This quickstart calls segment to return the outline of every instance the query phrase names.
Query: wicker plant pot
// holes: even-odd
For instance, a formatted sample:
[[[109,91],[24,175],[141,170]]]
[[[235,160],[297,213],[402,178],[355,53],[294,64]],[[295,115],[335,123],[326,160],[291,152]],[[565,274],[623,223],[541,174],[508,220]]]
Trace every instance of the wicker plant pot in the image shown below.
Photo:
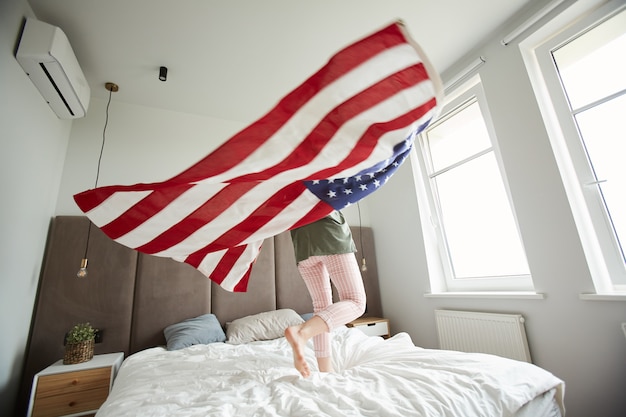
[[[63,364],[75,364],[79,363],[86,362],[92,359],[94,355],[94,340],[92,339],[90,340],[77,343],[69,343],[65,345],[65,353],[63,361]]]

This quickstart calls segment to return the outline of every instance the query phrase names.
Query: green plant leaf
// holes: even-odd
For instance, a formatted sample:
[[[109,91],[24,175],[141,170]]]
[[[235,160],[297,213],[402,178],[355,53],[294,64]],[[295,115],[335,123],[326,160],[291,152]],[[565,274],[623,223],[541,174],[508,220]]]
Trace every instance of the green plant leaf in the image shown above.
[[[74,325],[72,329],[67,333],[66,339],[66,343],[70,344],[73,343],[77,343],[87,341],[94,339],[97,329],[93,328],[89,322],[85,323],[81,323]]]

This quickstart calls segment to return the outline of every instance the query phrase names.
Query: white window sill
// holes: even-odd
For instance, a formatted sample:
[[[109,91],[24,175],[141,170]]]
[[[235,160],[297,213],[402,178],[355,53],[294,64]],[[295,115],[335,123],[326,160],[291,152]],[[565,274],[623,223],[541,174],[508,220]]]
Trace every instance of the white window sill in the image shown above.
[[[545,294],[526,291],[503,291],[499,292],[492,291],[488,292],[453,292],[431,293],[425,293],[424,298],[469,298],[492,299],[545,299]]]
[[[626,301],[626,293],[604,294],[584,293],[579,295],[580,300],[601,301]]]

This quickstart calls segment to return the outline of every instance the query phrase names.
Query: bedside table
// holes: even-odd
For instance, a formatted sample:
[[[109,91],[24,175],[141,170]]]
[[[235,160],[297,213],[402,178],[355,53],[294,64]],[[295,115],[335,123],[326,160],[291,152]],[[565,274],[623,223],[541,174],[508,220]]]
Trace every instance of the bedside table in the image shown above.
[[[113,353],[96,355],[89,361],[77,364],[64,365],[62,359],[49,366],[35,375],[33,381],[27,417],[38,417],[74,415],[93,415],[107,398],[117,372],[124,358],[124,353]]]
[[[356,328],[360,330],[369,336],[380,336],[384,338],[390,338],[390,331],[389,320],[387,319],[376,317],[361,317],[351,322],[346,324],[347,327],[352,327]]]

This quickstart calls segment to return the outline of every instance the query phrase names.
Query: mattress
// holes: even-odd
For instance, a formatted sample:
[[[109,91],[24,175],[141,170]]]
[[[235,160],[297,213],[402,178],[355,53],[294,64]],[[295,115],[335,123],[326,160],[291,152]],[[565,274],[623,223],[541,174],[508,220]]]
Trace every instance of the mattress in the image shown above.
[[[470,417],[474,416],[557,417],[564,415],[564,382],[547,371],[534,365],[490,355],[417,348],[407,333],[400,333],[388,339],[367,336],[358,329],[342,327],[333,332],[332,342],[334,373],[313,372],[309,378],[303,378],[293,367],[292,351],[285,338],[236,345],[224,343],[191,346],[174,352],[158,346],[128,356],[120,369],[109,397],[97,413],[97,417],[148,416],[386,416]],[[312,368],[317,369],[311,343],[305,353]]]

